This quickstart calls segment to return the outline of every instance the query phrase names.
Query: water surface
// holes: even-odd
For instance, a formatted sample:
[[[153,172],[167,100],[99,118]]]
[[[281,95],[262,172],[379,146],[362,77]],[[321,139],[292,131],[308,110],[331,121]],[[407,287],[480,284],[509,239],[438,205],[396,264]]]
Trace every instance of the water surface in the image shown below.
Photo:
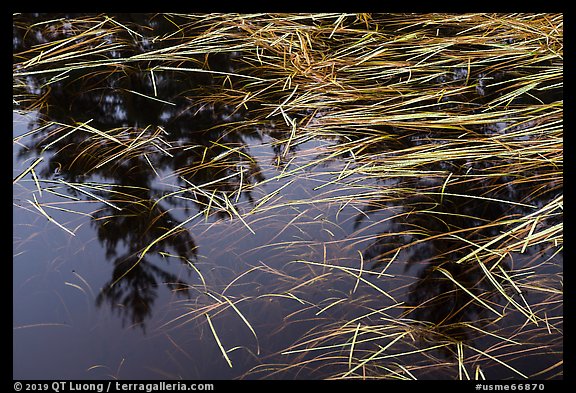
[[[495,319],[490,310],[470,299],[494,291],[479,265],[453,264],[473,243],[505,229],[497,226],[472,231],[469,239],[415,236],[410,228],[421,227],[425,233],[480,227],[485,223],[534,211],[525,204],[501,204],[495,200],[525,201],[532,189],[521,184],[503,187],[489,198],[463,198],[474,191],[455,182],[442,196],[417,192],[441,187],[445,179],[397,178],[383,180],[360,171],[344,176],[347,170],[363,165],[350,155],[338,154],[338,146],[351,138],[310,136],[292,139],[280,116],[252,126],[237,126],[251,119],[250,109],[197,102],[196,93],[221,84],[223,77],[208,74],[158,73],[153,81],[149,71],[138,66],[124,72],[102,73],[77,68],[64,79],[45,86],[47,75],[28,75],[23,86],[15,89],[15,100],[24,102],[27,96],[42,96],[42,104],[33,110],[15,103],[13,114],[13,179],[39,158],[43,159],[13,187],[13,378],[18,379],[161,379],[324,378],[347,370],[348,351],[329,348],[352,340],[357,317],[376,311],[365,320],[398,336],[409,323],[431,326],[436,335],[406,335],[382,363],[401,373],[398,364],[418,365],[412,372],[419,378],[455,378],[458,341],[506,358],[507,366],[478,357],[477,364],[490,379],[520,377],[510,367],[531,376],[556,364],[563,355],[556,348],[561,346],[560,324],[522,328],[527,318],[512,308],[503,319]],[[522,253],[510,253],[500,260],[503,272],[528,278],[537,274],[553,294],[562,271],[562,252],[535,246]],[[36,30],[35,36],[15,27],[14,54],[72,31]],[[535,313],[554,321],[562,317],[561,306],[541,292],[524,295]],[[483,173],[484,163],[454,162],[435,163],[423,169],[440,172],[452,166],[456,175]],[[241,52],[209,56],[209,69],[235,72]],[[129,14],[122,16],[138,22],[149,37],[164,33],[166,20]],[[366,331],[366,341],[357,345],[358,356],[384,347]],[[406,136],[399,144],[415,145],[442,137],[438,134]],[[553,189],[530,198],[530,205],[540,207],[558,192]],[[525,342],[524,350],[506,355],[506,342]],[[50,19],[50,15],[18,17],[18,25]],[[139,42],[141,52],[161,49],[143,36]],[[398,142],[373,146],[384,154],[399,148]],[[504,122],[500,125],[475,131],[494,134],[511,125]],[[392,249],[412,241],[417,245],[394,255]],[[497,293],[485,301],[495,306],[506,303]],[[233,367],[229,366],[214,338],[215,331]],[[307,339],[326,349],[302,350]],[[442,268],[463,285],[455,286],[438,268]],[[332,350],[338,361],[328,362],[321,355]],[[198,66],[193,60],[181,62],[180,67]],[[127,55],[110,49],[110,59]],[[552,369],[537,376],[550,377],[557,372]],[[397,189],[417,190],[403,196]],[[111,130],[104,139],[97,130]],[[329,336],[340,328],[348,333]],[[268,365],[306,365],[273,368]]]

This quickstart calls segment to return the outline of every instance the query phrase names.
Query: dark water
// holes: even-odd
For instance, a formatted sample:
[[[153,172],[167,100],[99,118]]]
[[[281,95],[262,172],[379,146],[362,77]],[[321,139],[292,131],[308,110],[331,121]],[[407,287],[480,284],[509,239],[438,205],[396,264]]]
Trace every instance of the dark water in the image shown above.
[[[398,184],[422,189],[443,184],[421,184],[420,178],[384,181],[356,174],[334,181],[342,170],[355,164],[353,157],[332,154],[342,138],[299,138],[289,145],[277,142],[288,137],[278,119],[248,127],[233,127],[238,121],[250,119],[250,109],[198,103],[194,94],[221,84],[221,79],[205,74],[162,73],[153,83],[149,72],[137,65],[125,72],[95,73],[90,70],[73,70],[66,79],[44,88],[45,74],[25,76],[25,88],[15,89],[15,98],[44,95],[45,102],[34,110],[15,104],[13,115],[13,175],[14,179],[40,156],[44,159],[33,169],[42,191],[30,173],[13,186],[13,229],[13,362],[15,379],[151,379],[322,378],[348,370],[346,349],[335,364],[321,359],[322,349],[301,353],[299,343],[376,309],[388,309],[364,320],[379,325],[384,319],[394,333],[409,320],[433,326],[438,336],[408,337],[395,348],[396,354],[446,343],[447,337],[502,357],[506,363],[528,377],[561,361],[561,304],[540,292],[525,295],[537,315],[554,321],[549,332],[544,326],[522,327],[527,318],[512,309],[500,321],[439,273],[441,266],[477,295],[491,290],[478,265],[446,265],[445,261],[463,256],[470,245],[458,239],[435,238],[399,253],[390,265],[391,250],[416,238],[397,234],[419,225],[429,233],[441,233],[447,228],[473,228],[506,216],[534,211],[524,207],[446,195],[440,200],[417,193],[389,199],[383,191]],[[539,275],[552,294],[560,289],[557,282],[562,273],[562,254],[537,246],[505,256],[500,265],[508,274]],[[455,344],[426,352],[381,359],[382,365],[394,368],[397,363],[419,365],[412,373],[419,378],[458,378]],[[32,29],[36,34],[14,27],[14,53],[69,33],[65,30]],[[116,130],[113,135],[127,143],[148,140],[144,148],[103,160],[119,152],[95,137],[93,130]],[[503,365],[478,358],[469,362],[469,374],[478,365],[489,379],[518,378],[518,373]],[[128,21],[154,28],[152,36],[172,27],[162,19],[130,14]],[[240,53],[209,57],[211,70],[233,71]],[[524,202],[531,189],[520,185],[490,197]],[[272,375],[266,364],[297,364],[308,361],[308,367],[294,367]],[[530,204],[540,207],[559,192],[553,189],[530,199]],[[327,265],[365,269],[364,281]],[[233,366],[227,364],[206,321],[206,312]],[[503,228],[495,227],[476,231],[471,241],[492,235]],[[57,16],[19,16],[17,26]],[[456,163],[464,173],[483,170],[481,164]],[[326,346],[351,340],[352,333],[323,341]],[[36,200],[63,228],[50,221],[34,207]],[[141,39],[139,51],[158,49],[146,39]],[[527,344],[508,349],[501,337]],[[471,192],[456,185],[448,191],[456,196]],[[506,304],[497,294],[486,301],[493,305]],[[79,129],[60,131],[60,124],[76,124]],[[468,322],[492,335],[462,326]],[[538,377],[551,377],[559,371],[554,369]],[[220,205],[208,205],[211,194]],[[468,348],[465,355],[473,359],[476,354]],[[111,58],[128,54],[110,51]],[[442,170],[443,163],[427,169]],[[438,214],[428,214],[427,205]]]

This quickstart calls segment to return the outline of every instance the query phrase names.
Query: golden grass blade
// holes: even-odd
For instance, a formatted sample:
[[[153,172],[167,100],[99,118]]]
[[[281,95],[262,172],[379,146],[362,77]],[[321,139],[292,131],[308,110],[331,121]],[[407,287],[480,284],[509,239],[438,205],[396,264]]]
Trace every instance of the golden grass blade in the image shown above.
[[[256,234],[252,229],[246,222],[233,205],[231,201],[230,201],[225,193],[223,193],[223,198],[228,208],[229,209],[233,212],[235,216],[239,218],[240,220],[249,231],[254,235]]]
[[[480,367],[481,366],[476,366],[475,373],[475,380],[486,380],[486,379]]]
[[[33,195],[34,201],[34,202],[27,200],[30,204],[52,223],[53,223],[68,233],[73,236],[76,234],[59,223],[46,213],[45,211],[38,202],[35,195]]]
[[[249,329],[253,335],[256,341],[257,347],[256,355],[260,355],[260,346],[257,334],[256,333],[252,326],[242,313],[240,311],[237,307],[229,298],[222,294],[219,295],[224,298],[226,301],[234,310],[242,320]],[[244,300],[245,299],[241,299],[240,301]]]
[[[472,346],[466,345],[466,347],[471,349],[476,352],[498,363],[511,370],[523,378],[528,379],[528,377],[524,374],[519,371],[506,363],[495,357],[490,355],[487,353],[476,348]]]
[[[76,190],[97,200],[119,211],[123,210],[122,209],[110,202],[100,197],[75,185],[65,181],[65,180],[60,179],[59,181],[64,184]]]
[[[39,181],[34,170],[35,169],[31,169],[31,174],[33,178],[35,184],[37,188],[39,195],[42,196],[42,189],[40,186]]]
[[[279,110],[283,112],[282,109],[282,108],[292,97],[296,92],[299,86],[300,85],[296,85],[294,89],[290,95],[273,111],[267,116],[265,117],[268,118],[274,115]],[[286,115],[283,114],[284,118],[286,118]]]
[[[190,266],[198,275],[202,283],[204,292],[208,291],[207,285],[205,279],[200,270],[196,267],[194,263],[187,258],[183,258],[182,256],[168,253],[163,251],[159,251],[159,254],[163,257],[172,257],[177,259],[184,260],[188,266]]]
[[[13,184],[17,183],[20,179],[21,179],[29,172],[33,170],[35,166],[39,164],[43,159],[42,155],[41,157],[39,157],[27,168],[15,178],[13,180]]]
[[[90,132],[109,140],[119,145],[124,145],[124,143],[112,135],[108,133],[99,130],[91,126],[89,126],[89,123],[94,119],[90,119],[89,121],[83,123],[78,126],[78,129],[82,129],[88,132]]]
[[[376,285],[367,280],[359,275],[353,273],[352,270],[358,270],[335,265],[331,265],[322,263],[317,263],[309,261],[301,260],[297,260],[294,262],[299,262],[307,264],[316,265],[326,267],[334,268],[342,271],[346,273],[351,275],[369,286],[373,288],[377,291],[390,299],[396,303],[398,302],[389,294]]]
[[[472,323],[465,323],[466,327],[477,331],[483,334],[494,337],[500,340],[505,341],[514,345],[521,345],[521,343],[500,335],[498,335],[487,330],[484,330],[477,327]]]
[[[252,76],[233,73],[216,71],[200,69],[193,68],[179,67],[159,66],[155,70],[176,71],[196,72],[203,73],[207,73],[219,75],[232,76],[250,79],[253,79],[259,81],[267,81],[267,79],[260,78]]]
[[[345,298],[341,298],[331,303],[318,311],[315,315],[317,316],[330,308],[347,300],[349,300]]]
[[[465,376],[466,380],[470,380],[470,377],[466,369],[464,359],[464,350],[462,342],[461,341],[456,343],[457,349],[458,370],[459,374],[459,380],[464,380],[463,376]]]
[[[165,104],[174,106],[176,105],[175,103],[159,99],[159,98],[149,96],[133,90],[125,89],[127,92],[141,96],[145,98],[159,102]]]
[[[354,348],[359,329],[360,329],[361,323],[358,323],[353,336],[351,344],[350,351],[348,359],[348,369],[351,370],[352,366],[352,361]]]
[[[358,253],[360,257],[360,269],[358,273],[358,279],[357,279],[352,291],[352,293],[355,293],[361,278],[362,273],[364,265],[364,260],[363,253],[359,250],[357,250]]]
[[[497,311],[477,296],[472,293],[460,283],[456,280],[455,280],[450,272],[443,268],[439,267],[438,266],[435,270],[440,272],[444,275],[452,282],[479,303],[500,317],[503,317],[503,315]]]
[[[178,230],[191,221],[204,213],[200,212],[190,217],[172,228],[154,240],[145,247],[140,253],[136,262],[119,277],[110,285],[111,287],[115,285],[127,275],[133,268],[137,266],[151,248],[157,243],[170,236],[174,232]]]
[[[368,363],[378,358],[378,355],[385,351],[393,345],[398,341],[408,334],[407,332],[403,332],[396,335],[396,337],[385,346],[380,348],[380,349],[361,362],[353,368],[347,371],[343,376],[344,377],[351,375],[355,371],[360,368],[365,366]]]
[[[531,321],[538,326],[537,320],[531,310],[526,310],[511,297],[507,294],[505,290],[501,285],[494,277],[492,273],[478,257],[476,254],[476,259],[482,270],[484,274],[497,290],[501,293],[504,298],[523,314],[527,317],[527,319]]]
[[[227,354],[215,330],[211,320],[208,313],[205,314],[205,315],[213,335],[219,348],[225,359],[230,368],[233,368],[232,363]]]

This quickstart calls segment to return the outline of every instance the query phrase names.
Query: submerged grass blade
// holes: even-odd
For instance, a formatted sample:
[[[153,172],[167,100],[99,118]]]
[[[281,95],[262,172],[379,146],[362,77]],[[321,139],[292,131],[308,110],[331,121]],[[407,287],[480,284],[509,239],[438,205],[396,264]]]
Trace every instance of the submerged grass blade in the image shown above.
[[[256,354],[259,355],[260,353],[260,347],[258,337],[253,327],[252,326],[245,317],[240,311],[234,303],[229,298],[222,294],[220,294],[220,295],[233,309],[249,329],[253,335],[256,341],[257,346],[257,350]],[[209,292],[208,295],[212,296]]]

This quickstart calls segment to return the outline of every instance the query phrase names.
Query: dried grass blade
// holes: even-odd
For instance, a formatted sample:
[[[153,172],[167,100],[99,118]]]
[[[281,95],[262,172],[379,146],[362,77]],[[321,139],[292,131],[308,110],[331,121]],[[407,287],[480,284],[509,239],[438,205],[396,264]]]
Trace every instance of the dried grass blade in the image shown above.
[[[195,215],[190,217],[184,221],[177,225],[172,228],[165,233],[154,240],[143,249],[135,263],[111,284],[111,288],[113,286],[125,277],[134,267],[138,265],[153,245],[168,237],[175,231],[179,229],[194,219],[203,214],[203,212],[200,212]]]
[[[65,231],[75,237],[75,233],[65,227],[48,215],[38,202],[35,195],[33,195],[34,201],[26,200],[44,216],[51,222],[53,223]]]
[[[507,364],[501,360],[493,356],[492,356],[485,352],[473,347],[473,346],[466,345],[466,347],[471,349],[480,354],[485,356],[494,361],[500,364],[516,373],[522,377],[528,380],[528,376],[527,376],[511,366]]]
[[[317,265],[324,267],[329,267],[337,269],[345,272],[346,273],[351,275],[369,286],[373,288],[396,303],[398,302],[389,294],[376,285],[358,275],[353,273],[351,270],[359,270],[357,269],[352,269],[340,266],[334,265],[329,265],[322,263],[317,263],[309,261],[301,260],[297,260],[294,262],[299,262],[308,264]]]
[[[497,311],[477,296],[472,293],[460,283],[455,279],[453,277],[451,273],[445,269],[438,266],[435,270],[440,272],[444,275],[452,282],[465,292],[475,300],[491,311],[493,312],[500,317],[503,317],[503,315]]]
[[[119,211],[123,210],[121,208],[106,200],[92,193],[72,184],[61,179],[60,178],[60,182],[78,191],[95,199]]]
[[[229,298],[222,294],[220,294],[239,316],[249,329],[255,338],[257,346],[257,353],[259,356],[260,352],[260,347],[258,337],[255,331],[249,322],[236,306]]]
[[[167,101],[154,97],[149,96],[138,92],[133,90],[125,89],[125,91],[141,96],[145,98],[159,102],[170,105],[175,106],[177,104]]]
[[[36,165],[40,163],[43,159],[43,156],[42,156],[40,157],[39,157],[26,169],[15,178],[13,180],[13,184],[17,183],[20,179],[21,179],[29,172],[33,170]]]
[[[192,72],[207,73],[221,75],[229,76],[233,76],[261,81],[269,81],[266,79],[260,78],[252,76],[233,73],[216,71],[200,69],[193,68],[175,67],[164,66],[160,66],[156,68],[156,70],[177,71],[185,71]]]
[[[399,333],[396,338],[395,338],[391,341],[385,346],[381,348],[377,351],[344,374],[343,377],[349,376],[351,374],[358,369],[365,366],[368,363],[378,357],[381,353],[385,351],[398,341],[408,334],[408,332],[402,332],[404,333]]]
[[[352,361],[354,348],[356,343],[356,340],[361,324],[359,321],[356,328],[352,339],[349,357],[348,360],[348,367],[350,371],[352,367]]]
[[[240,220],[251,233],[255,235],[256,234],[252,229],[246,222],[240,214],[229,200],[226,194],[223,194],[225,202],[227,206]]]
[[[228,356],[215,330],[211,320],[208,313],[205,314],[205,315],[213,335],[219,348],[223,355],[230,368],[232,368],[233,367],[231,361]]]

